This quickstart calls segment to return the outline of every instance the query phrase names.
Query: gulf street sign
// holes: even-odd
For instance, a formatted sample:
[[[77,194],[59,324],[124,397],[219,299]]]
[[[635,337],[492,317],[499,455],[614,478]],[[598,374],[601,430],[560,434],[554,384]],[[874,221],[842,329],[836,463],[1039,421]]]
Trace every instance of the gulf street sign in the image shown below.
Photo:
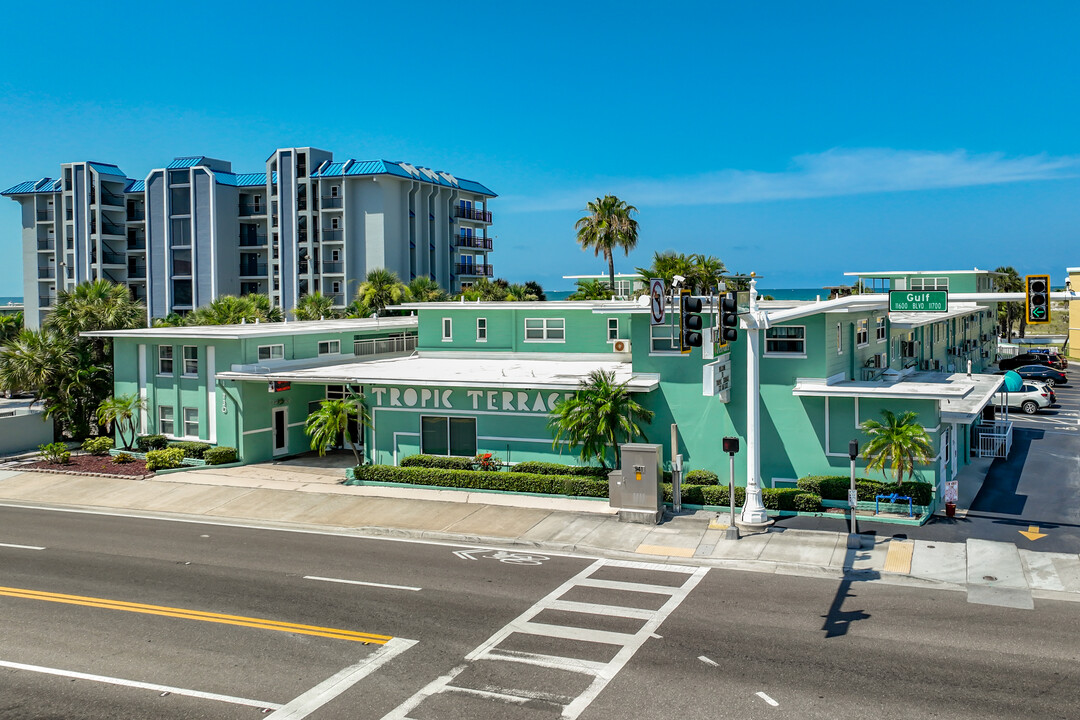
[[[926,291],[894,290],[889,292],[889,312],[948,312],[948,291]]]

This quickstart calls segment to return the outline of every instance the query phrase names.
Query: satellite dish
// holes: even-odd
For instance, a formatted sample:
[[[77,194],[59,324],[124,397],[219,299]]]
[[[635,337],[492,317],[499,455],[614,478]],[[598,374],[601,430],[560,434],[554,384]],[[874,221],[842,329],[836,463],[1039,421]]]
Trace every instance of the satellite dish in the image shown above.
[[[1023,379],[1017,372],[1009,370],[1004,376],[1004,384],[1006,392],[1016,392],[1022,389],[1023,383]]]

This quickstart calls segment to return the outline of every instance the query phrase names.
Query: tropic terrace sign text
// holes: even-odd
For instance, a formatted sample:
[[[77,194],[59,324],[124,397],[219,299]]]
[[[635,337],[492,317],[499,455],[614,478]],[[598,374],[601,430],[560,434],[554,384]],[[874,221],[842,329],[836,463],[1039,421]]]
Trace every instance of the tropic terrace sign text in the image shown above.
[[[449,409],[493,412],[550,413],[559,400],[574,397],[573,392],[549,392],[533,390],[492,390],[425,388],[419,388],[371,387],[369,397],[373,397],[375,407],[401,407],[427,409]]]
[[[889,312],[948,312],[948,291],[921,291],[895,290],[889,292]]]

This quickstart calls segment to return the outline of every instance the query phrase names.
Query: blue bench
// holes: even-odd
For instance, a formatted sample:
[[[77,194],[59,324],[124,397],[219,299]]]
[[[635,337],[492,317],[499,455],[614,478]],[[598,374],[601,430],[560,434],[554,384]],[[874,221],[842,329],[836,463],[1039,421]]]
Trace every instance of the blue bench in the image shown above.
[[[912,502],[912,497],[899,495],[898,493],[894,493],[890,494],[880,494],[876,495],[875,504],[875,515],[879,513],[879,502],[884,499],[887,503],[895,504],[899,501],[907,500],[909,507],[909,517],[913,517]]]

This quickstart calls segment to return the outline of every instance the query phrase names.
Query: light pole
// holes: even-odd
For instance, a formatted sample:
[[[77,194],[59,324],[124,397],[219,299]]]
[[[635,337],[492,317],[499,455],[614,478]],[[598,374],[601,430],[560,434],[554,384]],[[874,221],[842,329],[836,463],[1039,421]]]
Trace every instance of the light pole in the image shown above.
[[[724,437],[722,442],[723,450],[729,454],[729,501],[730,509],[729,524],[725,534],[725,539],[739,539],[739,530],[735,523],[735,456],[739,449],[739,437]]]
[[[746,383],[747,387],[746,427],[747,447],[747,475],[745,500],[739,523],[746,529],[762,531],[772,524],[763,504],[760,480],[760,413],[759,340],[761,321],[759,317],[757,302],[756,279],[752,278],[750,284],[749,313],[753,324],[748,323],[746,335],[747,355]]]
[[[848,502],[850,509],[850,531],[847,540],[847,548],[861,548],[861,543],[857,531],[856,506],[857,508],[857,492],[855,480],[855,462],[858,455],[858,441],[853,439],[849,442],[850,474],[850,484],[848,496]]]

